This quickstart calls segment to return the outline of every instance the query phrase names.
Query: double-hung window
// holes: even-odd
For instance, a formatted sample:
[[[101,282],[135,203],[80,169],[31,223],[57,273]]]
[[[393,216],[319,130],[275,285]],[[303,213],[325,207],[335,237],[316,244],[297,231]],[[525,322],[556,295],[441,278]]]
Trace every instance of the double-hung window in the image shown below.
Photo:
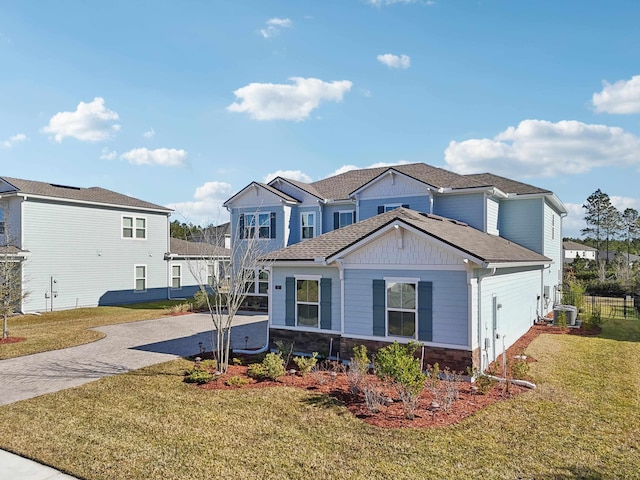
[[[275,214],[272,212],[265,212],[267,213],[244,214],[240,216],[240,224],[241,238],[255,238],[257,232],[257,238],[264,239],[275,238],[275,232],[271,230],[274,226],[275,220]]]
[[[135,265],[135,291],[146,291],[147,269],[146,265]]]
[[[244,279],[245,287],[245,293],[252,295],[268,295],[269,279],[269,275],[268,271],[260,269],[255,270],[249,269],[245,271]]]
[[[314,238],[314,224],[315,226],[314,220],[315,216],[314,213],[301,213],[301,238],[303,239]]]
[[[311,327],[318,328],[320,315],[320,280],[315,278],[311,279],[296,278],[296,318],[298,326]]]
[[[172,265],[172,282],[171,284],[173,289],[180,289],[181,287],[181,265]]]
[[[386,286],[386,299],[387,335],[392,336],[415,338],[416,334],[417,304],[417,283],[412,282],[394,281],[387,281]]]
[[[146,239],[146,219],[142,217],[138,217],[122,216],[122,237],[125,238]]]
[[[355,211],[349,210],[351,211],[344,211],[334,212],[334,229],[342,228],[356,222],[355,221]]]

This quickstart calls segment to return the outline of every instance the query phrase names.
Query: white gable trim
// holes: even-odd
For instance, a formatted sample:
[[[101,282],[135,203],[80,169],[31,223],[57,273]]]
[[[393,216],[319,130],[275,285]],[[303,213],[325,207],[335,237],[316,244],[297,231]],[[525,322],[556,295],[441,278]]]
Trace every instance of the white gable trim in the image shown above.
[[[397,176],[402,177],[406,180],[421,184],[421,185],[425,186],[428,191],[442,191],[434,186],[408,175],[398,171],[392,168],[390,168],[357,189],[350,193],[350,197],[357,197],[364,191],[370,187],[381,181],[387,179],[385,178],[391,177],[392,183],[395,181],[394,177]]]
[[[274,204],[268,204],[274,206],[283,204],[292,205],[296,205],[300,202],[289,200],[285,198],[285,194],[279,195],[275,192],[256,182],[253,182],[237,193],[223,204],[224,207],[228,207],[232,206],[234,202],[247,195],[257,195],[258,191],[262,190],[267,194],[272,196],[274,199]]]

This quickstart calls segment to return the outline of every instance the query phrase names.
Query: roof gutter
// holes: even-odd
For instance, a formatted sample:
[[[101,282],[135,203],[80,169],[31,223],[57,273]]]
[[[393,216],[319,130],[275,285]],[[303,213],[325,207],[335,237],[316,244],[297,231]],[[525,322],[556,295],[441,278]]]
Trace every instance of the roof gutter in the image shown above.
[[[61,197],[54,197],[16,192],[14,196],[21,197],[25,200],[29,200],[30,198],[76,204],[125,209],[128,210],[136,210],[159,213],[169,215],[173,213],[174,209],[164,208],[156,208],[137,206],[132,206],[114,203],[95,202],[83,200]]]

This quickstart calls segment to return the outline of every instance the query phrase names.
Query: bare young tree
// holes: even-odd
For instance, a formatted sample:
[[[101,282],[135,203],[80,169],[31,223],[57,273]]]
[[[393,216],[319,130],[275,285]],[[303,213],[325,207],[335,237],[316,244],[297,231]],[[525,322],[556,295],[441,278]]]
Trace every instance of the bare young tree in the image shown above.
[[[22,268],[22,263],[24,260],[21,250],[13,244],[10,234],[11,230],[5,221],[4,212],[0,206],[0,314],[3,320],[2,339],[8,338],[9,335],[8,324],[9,317],[20,308],[23,300],[28,296],[29,292],[23,289]]]
[[[192,257],[188,264],[189,270],[197,282],[201,292],[205,294],[207,309],[211,317],[214,328],[213,335],[213,351],[220,373],[226,373],[230,361],[231,329],[235,317],[252,291],[255,283],[259,281],[260,272],[267,272],[268,266],[261,257],[267,253],[266,243],[261,240],[259,228],[252,225],[238,225],[244,231],[239,235],[237,228],[235,237],[231,242],[228,263],[221,263],[219,253],[215,256],[204,251],[212,252],[206,245],[224,245],[224,239],[219,237],[224,234],[224,230],[213,228],[205,229],[201,251],[204,253]],[[210,271],[213,266],[215,271]]]

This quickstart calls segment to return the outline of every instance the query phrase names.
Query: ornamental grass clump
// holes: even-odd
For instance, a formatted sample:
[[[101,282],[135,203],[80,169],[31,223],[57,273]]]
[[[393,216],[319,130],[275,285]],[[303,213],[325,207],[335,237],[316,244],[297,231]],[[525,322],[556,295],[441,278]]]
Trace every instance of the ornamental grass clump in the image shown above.
[[[396,342],[379,350],[376,357],[375,370],[376,375],[382,380],[391,384],[398,394],[403,404],[404,418],[411,419],[415,418],[415,411],[420,393],[424,389],[426,377],[421,370],[420,365],[420,360],[414,355],[420,345],[414,342],[410,342],[405,346],[403,346]]]

